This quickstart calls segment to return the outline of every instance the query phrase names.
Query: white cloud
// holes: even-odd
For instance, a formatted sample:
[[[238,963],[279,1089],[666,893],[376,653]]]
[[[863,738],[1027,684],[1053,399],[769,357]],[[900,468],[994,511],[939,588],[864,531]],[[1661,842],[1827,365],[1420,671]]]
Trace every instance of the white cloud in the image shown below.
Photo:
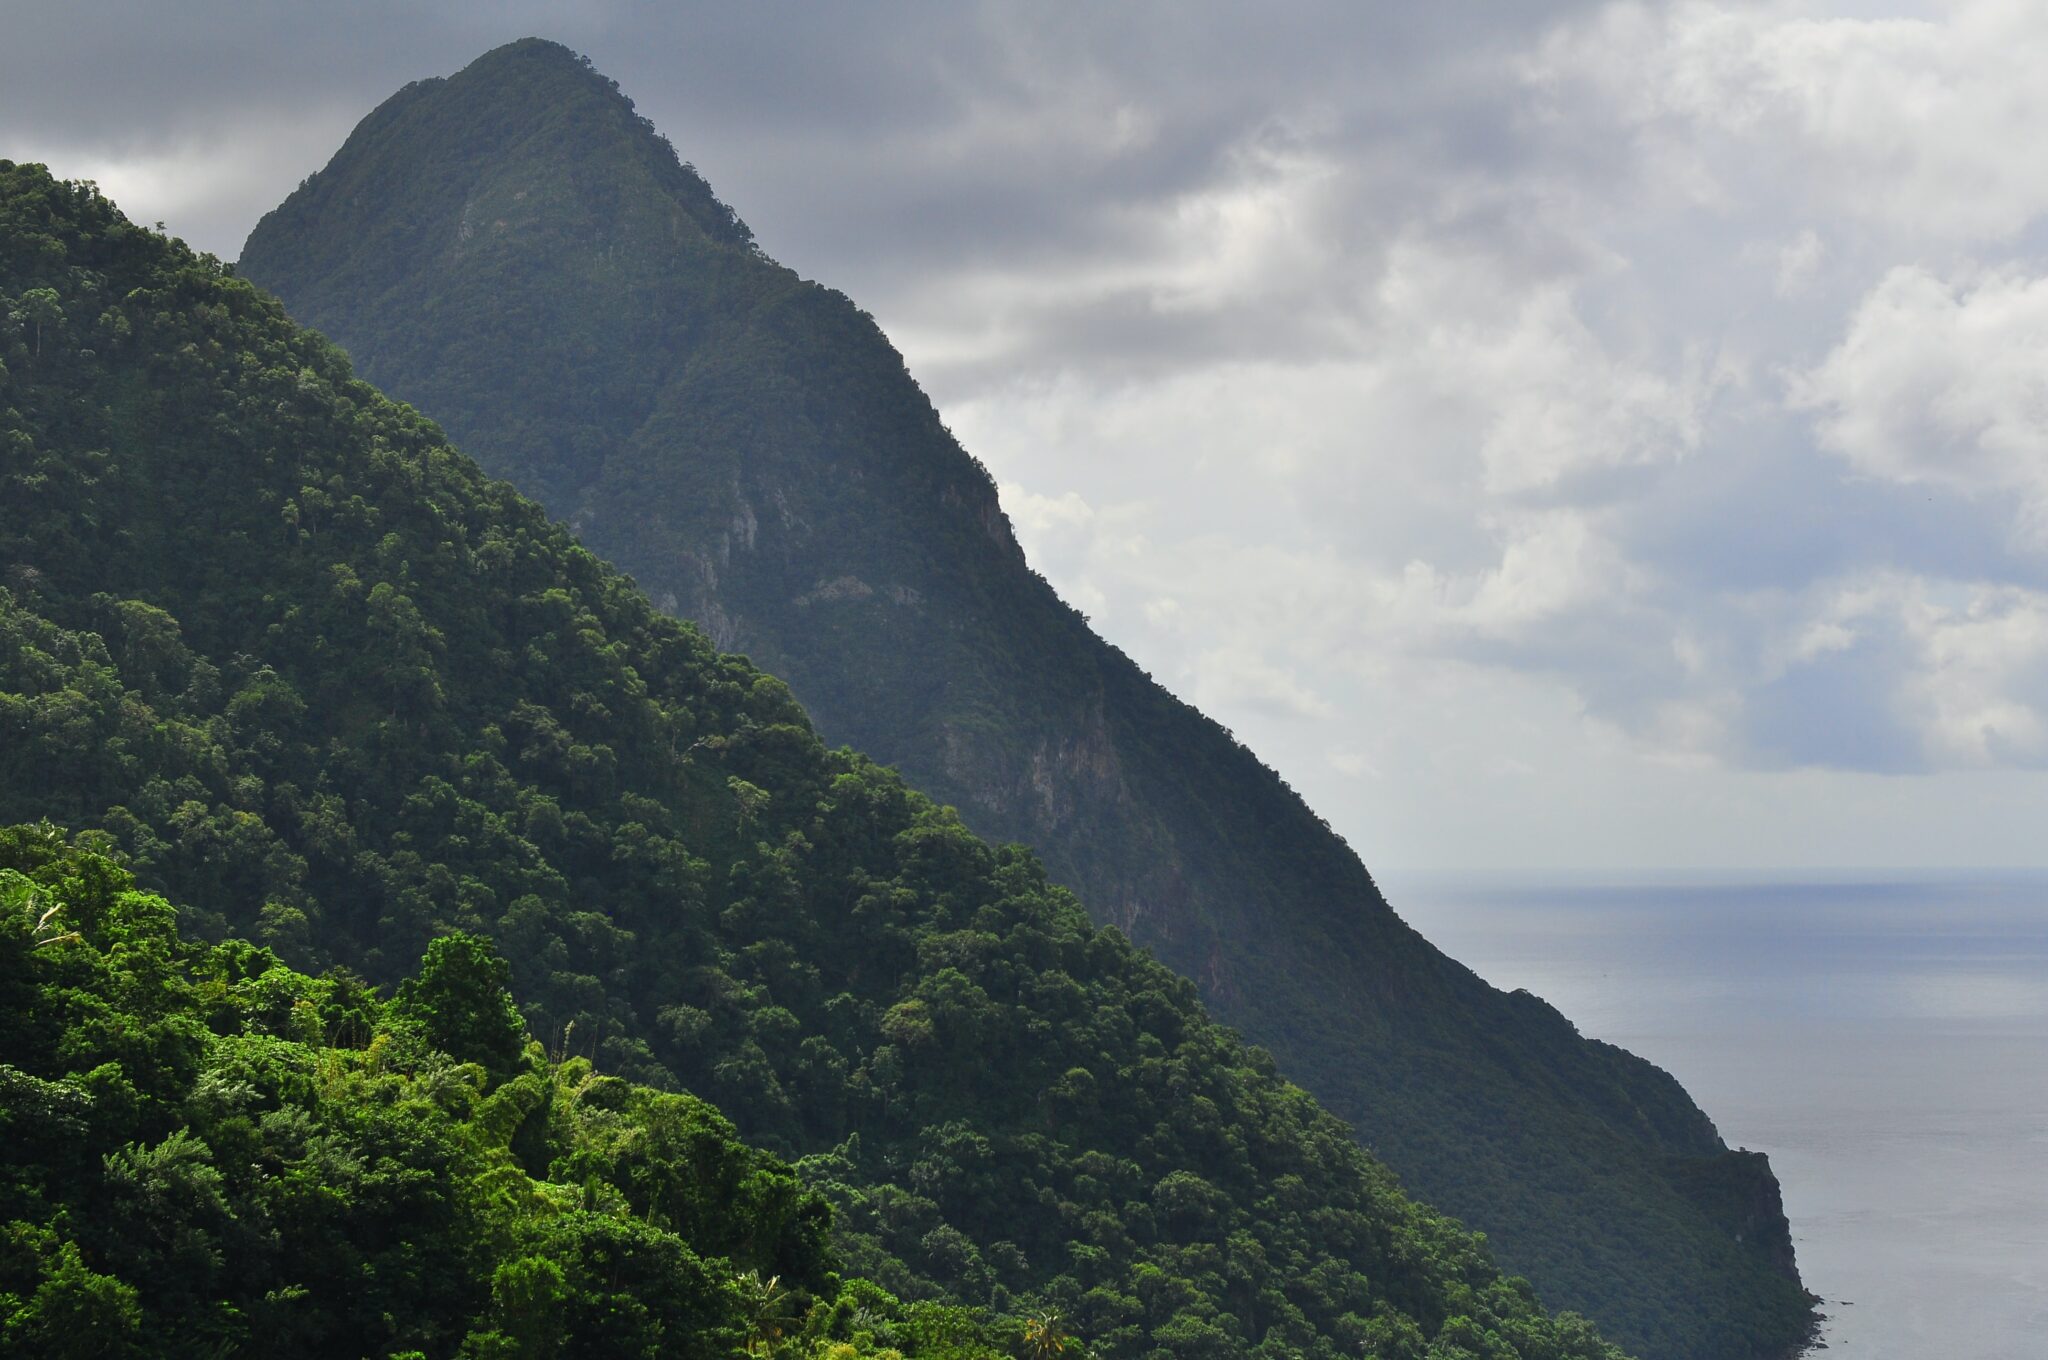
[[[1865,474],[1906,484],[1934,483],[1965,494],[2016,497],[2019,508],[2014,533],[2029,548],[2048,551],[2048,281],[2005,269],[1951,284],[1918,267],[1899,267],[1888,272],[1857,308],[1841,341],[1820,365],[1793,379],[1792,404],[1814,412],[1821,442]]]
[[[1589,470],[1653,463],[1680,457],[1697,446],[1708,383],[1699,371],[1667,374],[1613,355],[1578,315],[1572,280],[1519,281],[1502,261],[1449,253],[1425,240],[1410,237],[1392,248],[1378,293],[1386,313],[1375,346],[1398,354],[1404,379],[1434,387],[1445,401],[1462,403],[1478,418],[1483,490],[1503,495],[1539,490]]]
[[[1311,690],[1299,677],[1245,646],[1214,647],[1197,657],[1191,667],[1192,693],[1198,705],[1216,712],[1249,709],[1265,715],[1302,720],[1328,721],[1336,716],[1336,709],[1326,700]]]
[[[2009,238],[2048,209],[2048,168],[2031,150],[2048,118],[2048,83],[2040,80],[2039,55],[2048,38],[2048,10],[2027,0],[1978,0],[1941,6],[1936,15],[1812,15],[1784,5],[1691,2],[1667,6],[1613,4],[1593,22],[1561,29],[1531,60],[1528,71],[1555,101],[1576,101],[1590,91],[1609,102],[1704,203],[1739,213],[1758,162],[1797,169],[1792,188],[1824,197],[1835,214],[1878,218],[1897,228],[1937,238],[1994,240]]]
[[[1835,743],[1844,732],[1868,742],[1876,735],[1861,726],[1874,718],[1898,737],[1888,761],[1895,769],[1922,770],[2048,766],[2048,593],[1995,583],[1940,583],[1896,571],[1876,570],[1827,584],[1792,602],[1764,630],[1765,645],[1738,679],[1752,711],[1743,718],[1750,736],[1767,735],[1797,764],[1842,764]]]
[[[1333,748],[1326,757],[1328,763],[1333,769],[1350,778],[1381,778],[1381,773],[1368,757],[1356,750],[1347,748]]]
[[[1919,665],[1905,681],[1905,696],[1922,725],[1930,764],[1963,766],[2040,765],[2048,762],[2048,593],[1989,587],[1975,590],[1961,609],[1944,608],[1923,598],[1909,597],[1901,613],[1916,648]]]
[[[1037,495],[1011,482],[1000,487],[1001,500],[1007,512],[1020,532],[1037,535],[1064,530],[1083,529],[1094,521],[1094,509],[1077,493],[1070,490],[1058,496]]]
[[[1825,246],[1817,232],[1807,227],[1778,251],[1776,259],[1775,290],[1780,297],[1789,298],[1802,294],[1810,287],[1826,253]]]
[[[1538,518],[1507,539],[1498,566],[1481,578],[1460,612],[1469,625],[1482,634],[1517,636],[1571,611],[1595,605],[1610,608],[1634,594],[1632,579],[1640,573],[1597,535],[1584,514],[1552,512]]]

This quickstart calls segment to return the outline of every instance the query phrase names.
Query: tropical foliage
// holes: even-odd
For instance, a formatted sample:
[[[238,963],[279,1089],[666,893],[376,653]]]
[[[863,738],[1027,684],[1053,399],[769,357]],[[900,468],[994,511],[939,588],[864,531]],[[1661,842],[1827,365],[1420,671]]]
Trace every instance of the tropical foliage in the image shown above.
[[[904,1305],[870,1282],[841,1280],[826,1245],[830,1209],[783,1162],[747,1146],[705,1102],[599,1075],[586,1057],[552,1058],[517,1030],[500,960],[474,936],[442,937],[395,1002],[346,973],[309,978],[241,940],[201,947],[178,938],[175,907],[137,890],[119,867],[42,826],[0,830],[0,1028],[10,1036],[0,1123],[0,1352],[48,1357],[456,1355],[476,1359],[753,1355],[781,1360],[844,1360],[868,1355],[997,1356],[999,1340],[1031,1329],[940,1304]]]

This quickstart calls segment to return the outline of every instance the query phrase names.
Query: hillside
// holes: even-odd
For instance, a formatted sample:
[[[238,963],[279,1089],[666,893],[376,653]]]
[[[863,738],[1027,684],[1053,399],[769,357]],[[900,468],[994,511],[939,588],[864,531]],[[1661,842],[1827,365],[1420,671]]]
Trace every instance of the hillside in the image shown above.
[[[586,1057],[551,1058],[525,1034],[495,956],[475,937],[446,935],[389,1002],[348,975],[308,978],[243,940],[203,948],[177,934],[177,907],[135,889],[120,867],[44,827],[0,828],[0,1025],[10,1037],[0,1092],[0,1351],[50,1360],[125,1360],[142,1356],[459,1354],[508,1360],[566,1354],[588,1359],[741,1353],[841,1360],[883,1355],[997,1360],[1024,1326],[937,1303],[905,1305],[871,1282],[838,1277],[826,1243],[832,1210],[784,1164],[738,1141],[730,1124],[698,1098],[642,1088],[596,1072]]]
[[[434,417],[492,473],[512,479],[673,612],[787,680],[825,737],[873,753],[990,838],[1028,843],[1091,910],[1197,983],[1208,1006],[1272,1054],[1424,1197],[1487,1231],[1504,1262],[1655,1360],[1781,1355],[1803,1338],[1808,1319],[1774,1182],[1761,1156],[1730,1152],[1675,1080],[1621,1050],[1586,1040],[1541,1000],[1496,992],[1397,918],[1354,853],[1268,767],[1095,635],[1025,563],[987,473],[954,441],[875,323],[849,300],[774,263],[613,85],[564,48],[530,40],[492,52],[452,78],[413,84],[368,116],[340,152],[256,229],[240,267],[353,354],[366,377]]]
[[[346,357],[218,262],[126,221],[94,189],[0,161],[0,825],[49,818],[177,904],[182,933],[207,942],[247,936],[299,969],[343,967],[390,988],[439,940],[460,931],[495,941],[530,1033],[607,1077],[705,1099],[832,1204],[839,1265],[905,1303],[1058,1311],[1096,1355],[1614,1360],[1584,1320],[1546,1316],[1527,1285],[1498,1273],[1481,1238],[1410,1200],[1340,1122],[1204,1013],[1191,987],[1085,913],[1026,850],[993,848],[884,768],[821,744],[784,685],[670,617],[505,484],[489,480],[426,420],[354,378]],[[23,1070],[62,1086],[111,1049],[111,1111],[156,1032],[121,1021],[125,992],[85,985],[88,1036]],[[10,1239],[7,1291],[58,1278],[117,1300],[112,1262],[70,1255],[38,1207]],[[484,1026],[451,1027],[490,1078],[517,1075]],[[355,1287],[354,1275],[306,1271],[277,1300]],[[159,1111],[124,1144],[142,1157],[179,1114]],[[0,988],[22,1006],[19,921]],[[212,1042],[178,1024],[199,1052],[164,1055],[183,1079]],[[598,1207],[611,1177],[593,1163],[579,1180]],[[400,1201],[379,1242],[420,1227]],[[200,1082],[195,1099],[242,1100],[231,1082]],[[185,1354],[186,1337],[151,1335],[150,1353]],[[52,1175],[60,1148],[30,1163],[29,1180]],[[172,958],[137,961],[155,979]]]

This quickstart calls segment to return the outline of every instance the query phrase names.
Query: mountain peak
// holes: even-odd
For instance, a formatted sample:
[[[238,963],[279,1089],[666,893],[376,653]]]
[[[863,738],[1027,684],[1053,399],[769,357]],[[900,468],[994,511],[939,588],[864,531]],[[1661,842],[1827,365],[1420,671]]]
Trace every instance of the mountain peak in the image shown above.
[[[530,36],[507,43],[482,54],[464,68],[464,73],[484,71],[492,73],[524,67],[543,69],[579,69],[596,74],[590,59],[559,42],[537,36]]]
[[[373,288],[398,288],[452,254],[490,260],[523,243],[616,255],[619,247],[666,253],[698,244],[751,250],[752,234],[609,78],[568,47],[542,38],[525,38],[486,53],[452,76],[415,82],[393,95],[361,122],[331,162],[256,226],[244,248],[243,262],[274,277],[290,276],[308,263],[298,257],[308,239],[344,240],[351,256],[377,263]]]
[[[630,114],[640,127],[665,145],[646,120],[638,116],[633,102],[612,79],[597,70],[590,58],[559,42],[537,36],[518,39],[482,54],[452,76],[418,83],[431,86],[445,86],[469,102],[482,101],[522,108],[528,118],[546,120],[609,113]]]
[[[478,295],[520,299],[518,320],[463,327],[460,369],[495,372],[505,340],[552,349],[558,374],[575,374],[593,354],[636,338],[617,317],[651,318],[667,311],[679,282],[732,255],[758,261],[749,230],[611,81],[581,55],[549,39],[527,38],[487,52],[453,75],[409,84],[365,117],[335,156],[254,228],[239,262],[246,276],[285,297],[296,316],[341,338],[358,332],[358,323],[446,291],[436,281],[461,276]],[[635,392],[573,390],[554,393],[567,433],[542,432],[526,470],[550,498],[574,484],[581,446],[645,412]],[[418,403],[454,397],[393,381],[411,361],[356,355],[363,375]],[[590,323],[566,327],[543,320],[567,311]]]

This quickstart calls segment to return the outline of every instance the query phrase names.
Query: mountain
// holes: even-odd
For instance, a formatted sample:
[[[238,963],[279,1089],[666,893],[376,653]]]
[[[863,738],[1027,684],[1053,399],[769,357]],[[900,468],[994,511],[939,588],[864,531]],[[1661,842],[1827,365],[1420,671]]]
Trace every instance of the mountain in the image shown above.
[[[606,1077],[705,1100],[830,1204],[839,1268],[911,1306],[973,1307],[996,1321],[1054,1310],[1104,1360],[1157,1356],[1617,1360],[1583,1319],[1546,1316],[1528,1285],[1499,1273],[1480,1238],[1409,1198],[1341,1123],[1202,1010],[1193,987],[1085,913],[1026,850],[992,847],[884,768],[820,741],[785,685],[670,617],[506,484],[490,480],[428,421],[355,379],[345,356],[223,265],[125,220],[92,187],[0,161],[0,826],[45,820],[174,904],[186,939],[251,939],[290,966],[397,988],[399,1014],[477,1071],[443,1071],[422,1091],[394,1078],[366,1103],[437,1101],[462,1124],[470,1093],[525,1081],[509,1020]],[[289,1317],[302,1301],[371,1329],[335,1344],[381,1351],[412,1303],[330,1298],[380,1286],[354,1248],[443,1289],[446,1196],[419,1184],[407,1139],[494,1139],[516,1107],[465,1133],[401,1118],[358,1130],[384,1158],[326,1139],[287,1106],[343,1087],[360,1060],[273,1049],[212,1069],[241,1034],[239,979],[271,970],[246,947],[188,976],[206,1009],[195,1023],[149,991],[181,966],[168,937],[98,934],[81,891],[50,882],[54,911],[23,905],[10,878],[0,947],[0,1015],[64,1025],[56,1038],[6,1022],[5,1114],[31,1099],[97,1119],[113,1143],[47,1148],[0,1183],[0,1305],[61,1320],[155,1287],[121,1251],[173,1253],[200,1275],[177,1298],[218,1301],[218,1324],[266,1278],[263,1306]],[[510,1136],[523,1176],[486,1177],[478,1193],[568,1192],[605,1222],[583,1261],[620,1313],[670,1306],[669,1286],[630,1270],[630,1241],[680,1229],[698,1254],[774,1270],[763,1243],[725,1245],[690,1197],[717,1196],[718,1168],[698,1165],[657,1204],[660,1181],[521,1123]],[[207,1271],[263,1256],[295,1211],[333,1224],[333,1259],[239,1282]],[[142,1200],[154,1237],[113,1243],[65,1205],[120,1193]],[[522,1015],[507,1016],[487,961],[444,978],[435,953],[460,934],[494,941]],[[280,975],[276,1019],[310,1044],[323,1002]],[[149,1354],[220,1354],[233,1343],[175,1332],[144,1336]],[[508,1276],[509,1303],[547,1309],[546,1270]],[[42,951],[81,970],[45,1016]],[[935,1322],[926,1354],[971,1356],[971,1336]],[[446,1356],[469,1321],[389,1353]],[[653,1119],[649,1098],[606,1086],[590,1097]],[[776,1191],[775,1168],[758,1164],[741,1190]],[[44,860],[25,851],[0,864],[33,880]],[[622,1128],[619,1159],[661,1152]],[[801,1248],[791,1278],[829,1292]],[[301,1138],[321,1167],[279,1167]],[[220,1128],[220,1180],[198,1168]],[[291,1092],[273,1090],[273,1070],[301,1063]],[[244,1200],[305,1191],[295,1210]],[[765,1344],[754,1354],[837,1355]]]
[[[786,679],[826,737],[874,753],[990,838],[1028,843],[1090,909],[1198,984],[1205,1001],[1349,1123],[1419,1194],[1487,1231],[1505,1264],[1657,1360],[1780,1354],[1798,1345],[1809,1322],[1774,1181],[1762,1156],[1730,1151],[1672,1077],[1618,1049],[1588,1040],[1535,996],[1502,994],[1439,952],[1395,916],[1350,848],[1228,732],[1164,690],[1088,627],[1024,561],[989,476],[954,440],[874,321],[846,298],[778,266],[612,84],[563,47],[531,39],[491,52],[454,77],[412,84],[367,116],[337,155],[254,230],[239,267],[352,354],[364,375],[434,418],[492,473],[515,481],[672,611]]]

